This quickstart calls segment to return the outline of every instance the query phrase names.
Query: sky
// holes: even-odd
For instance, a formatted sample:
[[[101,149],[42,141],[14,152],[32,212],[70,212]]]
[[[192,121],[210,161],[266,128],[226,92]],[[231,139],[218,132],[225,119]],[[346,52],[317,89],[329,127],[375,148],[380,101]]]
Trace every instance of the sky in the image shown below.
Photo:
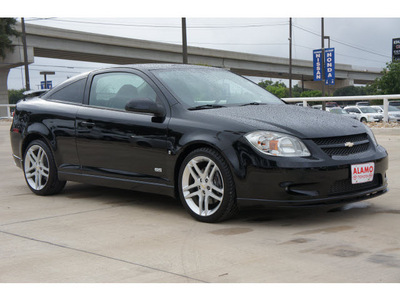
[[[177,44],[182,43],[181,17],[186,17],[188,46],[193,46],[289,58],[289,16],[292,16],[293,26],[293,59],[312,60],[312,49],[321,49],[321,17],[324,17],[324,35],[330,37],[330,46],[335,48],[336,63],[348,64],[365,69],[383,69],[391,59],[392,39],[400,37],[400,10],[390,4],[385,5],[386,0],[380,2],[385,9],[376,8],[363,10],[357,5],[363,2],[353,1],[352,5],[340,0],[335,1],[335,10],[327,5],[315,10],[317,1],[300,1],[304,5],[300,8],[297,1],[281,1],[273,5],[267,1],[249,1],[245,7],[235,6],[230,2],[220,1],[218,5],[208,0],[200,2],[191,2],[169,1],[170,7],[164,7],[166,1],[156,2],[156,6],[151,6],[152,1],[138,13],[138,9],[131,4],[127,10],[133,12],[127,15],[125,10],[109,11],[110,6],[97,7],[95,11],[87,10],[77,10],[73,4],[67,8],[47,11],[33,6],[24,14],[26,23],[140,39]],[[107,65],[36,57],[34,63],[30,65],[31,89],[37,89],[43,77],[39,71],[55,71],[56,75],[48,76],[48,80],[52,80],[54,86],[74,75]],[[24,72],[22,67],[11,70],[8,81],[9,89],[18,89],[24,86]],[[201,3],[203,7],[187,8],[187,3]],[[177,10],[172,6],[186,3],[185,9]],[[290,8],[283,12],[286,3]],[[8,12],[8,16],[15,16],[15,13]],[[120,0],[115,1],[117,8]],[[273,13],[279,7],[279,13]],[[314,11],[307,8],[314,6]],[[327,41],[325,47],[329,47]]]

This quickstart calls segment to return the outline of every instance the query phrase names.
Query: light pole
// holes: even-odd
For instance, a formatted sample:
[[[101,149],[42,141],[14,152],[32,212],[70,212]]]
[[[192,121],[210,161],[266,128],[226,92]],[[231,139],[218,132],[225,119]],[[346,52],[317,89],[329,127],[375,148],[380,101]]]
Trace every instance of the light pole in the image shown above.
[[[186,18],[182,18],[182,35],[183,59],[183,64],[187,64],[188,63],[187,50],[187,44],[186,27]]]
[[[25,88],[28,92],[30,89],[30,80],[29,75],[28,60],[27,47],[26,38],[25,23],[24,18],[21,18],[22,34],[22,39],[24,56],[24,60],[25,76]]]

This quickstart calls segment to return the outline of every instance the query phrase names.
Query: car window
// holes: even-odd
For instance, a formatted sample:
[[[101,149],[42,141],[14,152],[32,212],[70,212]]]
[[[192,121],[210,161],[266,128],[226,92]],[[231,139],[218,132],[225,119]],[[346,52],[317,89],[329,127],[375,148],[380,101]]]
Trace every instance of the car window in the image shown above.
[[[359,113],[359,111],[357,109],[353,108],[346,108],[345,110],[349,112],[350,113]]]
[[[360,107],[360,110],[364,113],[376,113],[376,112],[373,108],[369,107]]]
[[[114,72],[116,73],[107,73],[95,75],[92,82],[89,99],[89,105],[102,107],[106,107],[124,110],[127,103],[133,100],[141,98],[141,99],[146,98],[150,99],[155,102],[157,99],[156,93],[153,89],[144,79],[137,75],[130,73]]]
[[[51,93],[47,98],[47,99],[64,101],[76,103],[82,103],[83,99],[84,92],[86,80],[86,78],[84,78],[70,84],[65,87]]]

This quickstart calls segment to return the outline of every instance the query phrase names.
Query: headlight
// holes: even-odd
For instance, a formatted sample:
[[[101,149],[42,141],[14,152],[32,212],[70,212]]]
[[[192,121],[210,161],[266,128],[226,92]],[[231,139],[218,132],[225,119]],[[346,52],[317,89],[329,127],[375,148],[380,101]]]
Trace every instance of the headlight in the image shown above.
[[[309,151],[302,141],[296,137],[276,132],[266,131],[257,131],[245,135],[246,138],[256,149],[265,154],[276,156],[297,157],[303,157],[311,155]]]

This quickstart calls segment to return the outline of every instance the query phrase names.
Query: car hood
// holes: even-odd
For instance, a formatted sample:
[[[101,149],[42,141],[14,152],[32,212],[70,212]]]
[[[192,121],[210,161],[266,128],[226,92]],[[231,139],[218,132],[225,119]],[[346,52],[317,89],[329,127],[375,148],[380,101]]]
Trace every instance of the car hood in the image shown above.
[[[268,130],[286,133],[302,138],[316,138],[332,136],[343,136],[363,133],[367,132],[363,124],[353,119],[323,111],[290,105],[253,105],[249,106],[229,107],[216,109],[202,110],[200,113],[223,119],[230,122],[240,123],[248,127],[247,130]]]

